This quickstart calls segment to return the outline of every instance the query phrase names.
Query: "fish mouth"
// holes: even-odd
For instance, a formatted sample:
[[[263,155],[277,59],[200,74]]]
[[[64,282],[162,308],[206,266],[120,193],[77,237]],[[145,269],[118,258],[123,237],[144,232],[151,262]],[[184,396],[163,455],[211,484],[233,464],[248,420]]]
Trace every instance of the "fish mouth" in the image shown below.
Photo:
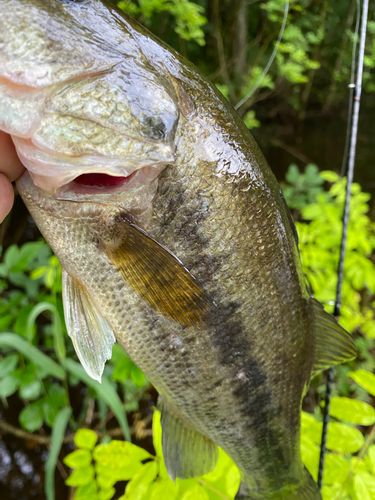
[[[132,172],[129,175],[123,176],[99,172],[90,172],[78,175],[71,181],[61,185],[55,189],[51,191],[42,186],[38,186],[38,176],[35,180],[32,172],[28,171],[34,184],[42,189],[48,196],[58,200],[77,201],[105,201],[106,196],[120,195],[129,192],[134,192],[140,189],[145,188],[153,182],[167,165],[149,165]]]

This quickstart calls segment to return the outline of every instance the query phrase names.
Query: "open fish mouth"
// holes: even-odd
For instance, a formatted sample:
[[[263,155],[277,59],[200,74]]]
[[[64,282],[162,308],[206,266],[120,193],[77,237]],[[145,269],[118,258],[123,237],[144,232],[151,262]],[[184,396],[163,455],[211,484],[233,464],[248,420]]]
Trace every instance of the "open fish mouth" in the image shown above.
[[[57,188],[53,193],[49,192],[49,194],[58,199],[73,199],[77,201],[80,199],[91,199],[97,195],[111,195],[128,191],[146,186],[152,182],[167,165],[160,165],[158,166],[147,166],[135,171],[129,175],[125,176],[117,176],[104,173],[95,172],[82,174],[76,177],[71,181]]]

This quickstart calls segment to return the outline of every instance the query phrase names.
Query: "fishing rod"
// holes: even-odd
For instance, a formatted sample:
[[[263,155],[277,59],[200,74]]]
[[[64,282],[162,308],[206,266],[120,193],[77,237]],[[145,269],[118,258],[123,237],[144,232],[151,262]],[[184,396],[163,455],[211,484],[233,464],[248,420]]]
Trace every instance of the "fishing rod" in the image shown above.
[[[342,221],[343,225],[338,268],[338,279],[334,311],[334,315],[337,319],[340,314],[344,268],[344,264],[350,209],[351,188],[353,181],[356,153],[356,149],[358,130],[358,124],[362,86],[363,64],[366,37],[368,10],[368,0],[363,0],[360,39],[357,70],[357,74],[352,108],[351,125],[347,180],[345,200]],[[326,389],[325,405],[323,417],[323,423],[321,447],[318,476],[318,487],[322,488],[327,439],[330,403],[334,376],[333,366],[328,371]],[[347,162],[344,157],[343,166]]]

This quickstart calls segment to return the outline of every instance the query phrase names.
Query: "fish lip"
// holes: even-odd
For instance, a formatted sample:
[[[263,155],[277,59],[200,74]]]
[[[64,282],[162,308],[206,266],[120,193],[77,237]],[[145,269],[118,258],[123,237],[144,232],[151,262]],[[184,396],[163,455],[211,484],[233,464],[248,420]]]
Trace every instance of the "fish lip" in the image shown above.
[[[26,169],[26,171],[21,177],[26,175],[31,183],[35,186],[43,197],[56,200],[76,202],[96,202],[105,203],[110,202],[111,198],[116,197],[128,196],[146,188],[150,185],[155,182],[160,174],[169,164],[161,165],[148,165],[133,171],[125,182],[118,185],[110,186],[86,186],[76,182],[75,179],[63,184],[53,191],[45,189],[36,182],[30,170]],[[79,177],[79,173],[75,178]]]

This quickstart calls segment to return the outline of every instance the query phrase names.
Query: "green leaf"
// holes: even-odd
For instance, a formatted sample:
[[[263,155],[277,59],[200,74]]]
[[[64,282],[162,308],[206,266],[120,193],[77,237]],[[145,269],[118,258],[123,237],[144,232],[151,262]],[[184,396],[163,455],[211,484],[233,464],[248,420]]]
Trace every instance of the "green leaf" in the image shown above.
[[[146,380],[146,378],[142,371],[135,365],[132,367],[131,374],[131,378],[134,383],[139,387],[141,387],[145,384]]]
[[[230,457],[219,447],[218,460],[216,465],[213,471],[202,476],[202,480],[209,485],[211,485],[214,489],[231,498],[234,498],[239,488],[241,480],[241,475],[238,468]],[[216,500],[217,495],[213,494],[213,498]],[[211,500],[211,492],[208,490],[209,496]]]
[[[2,378],[14,371],[18,363],[19,358],[17,354],[12,354],[14,355],[9,355],[3,358],[0,362],[0,378]]]
[[[333,183],[337,182],[340,178],[340,177],[336,172],[328,170],[325,170],[320,172],[321,179],[322,177],[325,181]]]
[[[133,461],[142,461],[153,457],[149,452],[140,447],[128,442],[113,440],[109,444],[99,445],[95,448],[94,455],[95,460],[105,466],[112,467],[122,467],[127,465]]]
[[[365,370],[357,370],[353,372],[349,372],[348,375],[356,382],[368,392],[372,395],[375,396],[375,375],[372,373]]]
[[[111,487],[113,488],[103,489],[102,488],[99,492],[99,500],[111,500],[116,492],[115,488]]]
[[[111,467],[103,465],[100,463],[96,463],[96,469],[98,485],[102,488],[111,488],[116,482],[121,481],[128,481],[134,477],[140,470],[143,466],[142,462],[136,461],[131,461],[130,463],[124,466],[120,467]]]
[[[356,499],[357,500],[373,500],[374,497],[371,495],[367,487],[365,480],[363,476],[363,473],[356,473],[353,479],[353,488]]]
[[[190,488],[186,491],[184,493],[181,497],[181,500],[209,500],[209,497],[207,491],[200,485],[196,483],[193,487]]]
[[[74,471],[65,482],[68,486],[82,486],[89,485],[93,481],[95,474],[94,466],[90,465],[88,466],[79,468]]]
[[[74,440],[75,444],[78,448],[81,448],[91,450],[94,448],[97,441],[97,437],[96,433],[92,430],[88,429],[80,429],[76,432]]]
[[[365,458],[367,465],[371,472],[375,475],[375,445],[370,445],[367,451],[367,454]]]
[[[317,480],[319,463],[320,451],[320,447],[307,435],[302,432],[301,435],[300,447],[301,449],[301,455],[303,463],[314,479]]]
[[[102,378],[102,382],[100,383],[90,377],[85,371],[80,364],[68,358],[66,358],[63,363],[67,370],[82,381],[95,390],[98,394],[108,405],[115,415],[124,433],[124,436],[127,441],[131,441],[129,426],[127,420],[124,415],[123,407],[120,399],[114,387],[104,375]]]
[[[61,380],[65,379],[65,373],[64,369],[34,346],[29,342],[16,334],[10,333],[2,333],[0,336],[0,347],[10,347],[15,349],[22,353],[27,358],[33,363],[39,365],[47,373]]]
[[[357,429],[341,423],[336,423],[334,422],[329,424],[327,440],[327,448],[331,450],[344,453],[355,453],[361,449],[364,444],[364,438],[361,432]]]
[[[71,413],[71,408],[63,408],[57,415],[52,431],[51,440],[51,444],[49,453],[45,468],[45,491],[47,500],[55,500],[55,492],[54,477],[58,458],[61,448],[66,429]]]
[[[351,399],[342,397],[335,397],[331,399],[330,411],[330,415],[336,418],[360,425],[371,425],[375,423],[375,409],[370,406],[369,404]]]
[[[349,474],[350,470],[350,466],[347,460],[341,455],[327,453],[326,455],[323,480],[324,484],[331,485],[335,483],[339,483],[344,484]]]
[[[92,456],[89,450],[85,449],[78,449],[67,455],[62,461],[69,467],[73,469],[76,469],[89,466],[92,461]]]
[[[43,422],[43,402],[44,401],[40,400],[26,407],[21,411],[19,416],[19,420],[23,428],[30,432],[34,432],[42,426]]]
[[[91,482],[86,485],[77,487],[76,492],[75,490],[74,500],[100,500],[99,498],[96,484],[94,480],[91,481]]]
[[[0,397],[6,398],[10,396],[16,392],[20,384],[20,380],[14,375],[16,374],[11,374],[9,375],[8,375],[0,381]]]
[[[159,481],[154,482],[151,486],[148,494],[149,496],[148,500],[178,500],[178,487],[170,478],[166,478]]]
[[[158,465],[154,460],[142,466],[138,473],[131,479],[127,485],[125,490],[125,494],[124,499],[135,500],[148,500],[148,494],[151,483],[155,480],[158,472]]]
[[[27,400],[31,400],[35,399],[41,395],[43,388],[41,383],[38,379],[33,381],[21,384],[19,391],[19,394],[21,398]]]
[[[153,444],[157,457],[162,458],[163,458],[162,447],[162,429],[160,421],[161,417],[161,415],[160,411],[155,410],[153,416],[152,430],[153,432]]]

